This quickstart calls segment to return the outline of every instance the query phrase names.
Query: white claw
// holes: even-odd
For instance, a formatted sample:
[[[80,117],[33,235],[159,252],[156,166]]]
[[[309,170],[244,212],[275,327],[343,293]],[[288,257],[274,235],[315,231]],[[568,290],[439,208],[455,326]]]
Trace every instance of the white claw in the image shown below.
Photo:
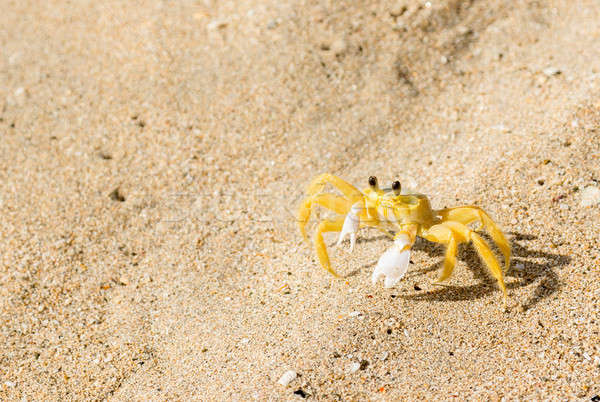
[[[360,220],[358,216],[362,208],[362,202],[357,202],[352,206],[345,219],[340,236],[337,243],[337,247],[341,244],[347,234],[350,234],[350,252],[352,252],[354,248],[356,240],[356,235],[358,231],[359,227]]]
[[[385,277],[384,284],[385,288],[391,288],[400,280],[404,277],[408,269],[410,258],[410,249],[404,249],[405,246],[410,244],[409,236],[400,236],[395,240],[394,245],[385,252],[380,258],[372,275],[372,283],[374,286],[381,277]]]

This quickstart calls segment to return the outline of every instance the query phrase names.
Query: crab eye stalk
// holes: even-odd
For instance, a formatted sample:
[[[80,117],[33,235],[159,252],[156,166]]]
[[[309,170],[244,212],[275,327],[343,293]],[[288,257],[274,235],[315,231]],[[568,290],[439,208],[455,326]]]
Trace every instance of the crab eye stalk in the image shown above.
[[[394,181],[392,184],[392,190],[393,190],[395,195],[399,195],[401,192],[401,185],[400,181]]]
[[[373,188],[377,187],[377,178],[374,176],[370,176],[368,180],[369,186]]]

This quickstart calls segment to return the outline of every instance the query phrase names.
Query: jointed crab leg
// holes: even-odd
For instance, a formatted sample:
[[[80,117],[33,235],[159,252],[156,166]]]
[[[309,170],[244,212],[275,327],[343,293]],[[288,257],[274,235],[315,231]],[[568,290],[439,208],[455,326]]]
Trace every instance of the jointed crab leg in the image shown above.
[[[299,208],[298,217],[298,222],[300,230],[305,240],[308,241],[305,227],[309,220],[312,209],[312,205],[316,203],[334,211],[341,215],[347,214],[352,205],[350,201],[342,197],[332,194],[324,193],[322,194],[315,194],[306,198]]]
[[[478,221],[481,223],[482,227],[488,231],[492,238],[499,248],[503,255],[505,260],[505,265],[504,272],[508,272],[510,265],[511,250],[508,242],[498,226],[489,216],[484,210],[476,206],[462,206],[464,207],[447,208],[436,212],[442,217],[442,222],[447,221],[455,221],[466,225],[473,222]]]
[[[335,272],[331,266],[327,252],[325,243],[323,239],[322,233],[327,232],[338,232],[342,229],[344,222],[344,216],[335,220],[325,220],[320,223],[317,228],[314,237],[314,241],[315,249],[321,265],[323,267],[329,272],[336,277],[340,276]]]
[[[452,230],[447,225],[441,224],[432,226],[424,235],[424,238],[431,241],[447,245],[447,246],[443,269],[436,282],[441,282],[449,278],[456,264],[456,258],[458,242]]]
[[[351,205],[363,199],[363,195],[357,188],[340,178],[328,173],[324,173],[316,177],[310,184],[307,189],[307,195],[310,196],[321,193],[327,183],[329,183],[338,189],[351,201]]]
[[[301,232],[304,238],[308,240],[306,233],[306,226],[311,214],[313,204],[318,204],[339,214],[351,218],[347,226],[347,233],[351,233],[354,240],[358,228],[360,220],[358,216],[362,212],[359,204],[363,199],[362,193],[352,185],[337,177],[327,173],[318,176],[312,181],[307,190],[307,197],[300,207],[298,214],[298,221]],[[343,217],[334,220],[325,220],[319,223],[314,236],[314,246],[321,266],[338,278],[338,276],[331,266],[322,233],[327,232],[340,232],[344,227],[345,218]],[[345,197],[322,192],[327,182],[335,187],[343,193]],[[357,205],[356,209],[352,209],[353,205]],[[353,240],[351,242],[353,247]]]
[[[448,245],[444,267],[438,281],[443,281],[449,277],[456,263],[456,253],[458,244],[464,242],[472,241],[479,255],[489,269],[492,275],[497,281],[504,294],[504,298],[506,302],[507,293],[504,281],[502,268],[486,242],[476,233],[460,222],[454,221],[445,221],[445,222],[435,225],[428,229],[423,235],[428,240]]]

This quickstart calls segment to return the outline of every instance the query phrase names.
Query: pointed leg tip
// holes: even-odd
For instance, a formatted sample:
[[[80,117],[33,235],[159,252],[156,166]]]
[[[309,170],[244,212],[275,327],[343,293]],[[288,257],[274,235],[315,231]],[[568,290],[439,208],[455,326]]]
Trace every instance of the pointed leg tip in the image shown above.
[[[446,281],[448,280],[449,276],[444,277],[442,276],[441,276],[434,280],[433,280],[432,284],[438,286],[444,286]]]
[[[341,279],[343,277],[341,276],[336,272],[332,269],[328,269],[328,271],[331,275],[337,279]]]
[[[507,292],[505,288],[503,288],[503,308],[505,312],[507,312],[509,311],[508,302],[508,297]]]

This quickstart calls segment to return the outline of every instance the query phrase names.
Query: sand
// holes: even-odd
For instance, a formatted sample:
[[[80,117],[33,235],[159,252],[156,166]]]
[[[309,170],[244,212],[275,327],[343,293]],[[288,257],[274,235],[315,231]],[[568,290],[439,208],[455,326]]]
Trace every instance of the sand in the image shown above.
[[[0,400],[282,400],[513,399],[589,400],[600,393],[600,208],[596,189],[600,187],[600,4],[596,1],[296,1],[257,0],[226,2],[197,1],[66,2],[2,1],[0,20],[0,314]],[[377,231],[362,230],[354,254],[329,246],[333,265],[345,278],[336,281],[318,266],[313,250],[303,243],[293,216],[312,176],[329,171],[363,188],[371,174],[388,184],[395,180],[430,196],[434,207],[476,204],[485,209],[503,228],[511,242],[515,259],[506,279],[509,290],[508,308],[503,310],[501,293],[470,245],[461,247],[456,270],[445,286],[433,286],[443,258],[443,247],[424,241],[416,242],[408,275],[392,290],[369,282],[376,261],[391,243]],[[284,386],[277,382],[290,369],[298,374]]]

